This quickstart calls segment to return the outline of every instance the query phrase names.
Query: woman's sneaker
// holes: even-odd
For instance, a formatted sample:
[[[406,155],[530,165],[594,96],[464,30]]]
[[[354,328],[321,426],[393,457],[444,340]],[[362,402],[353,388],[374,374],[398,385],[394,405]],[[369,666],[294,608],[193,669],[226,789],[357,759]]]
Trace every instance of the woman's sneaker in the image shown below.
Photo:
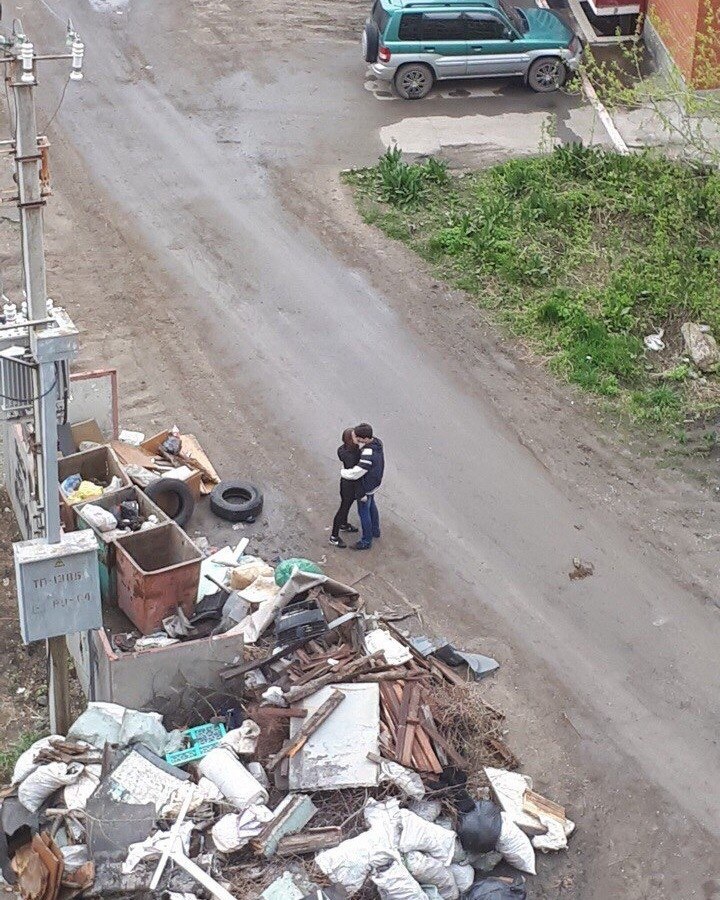
[[[355,526],[351,524],[348,524],[340,526],[340,530],[344,532],[351,533],[358,533],[359,529]]]
[[[338,548],[343,549],[347,547],[347,544],[338,536],[331,536],[329,539],[330,544]]]

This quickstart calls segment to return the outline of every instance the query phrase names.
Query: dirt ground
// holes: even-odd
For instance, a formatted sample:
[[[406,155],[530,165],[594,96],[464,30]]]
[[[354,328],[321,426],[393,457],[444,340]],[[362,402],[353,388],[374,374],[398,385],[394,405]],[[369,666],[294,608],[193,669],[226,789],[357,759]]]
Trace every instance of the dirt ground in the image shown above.
[[[93,12],[84,0],[69,0],[56,14],[70,12],[96,57],[82,93],[71,91],[51,130],[55,195],[46,215],[49,292],[84,329],[80,367],[118,367],[122,426],[152,432],[174,422],[199,436],[221,474],[253,478],[265,488],[265,517],[243,532],[266,557],[306,555],[326,563],[336,578],[360,581],[367,596],[398,609],[420,606],[423,628],[501,660],[501,672],[487,684],[488,699],[508,712],[509,741],[539,789],[565,805],[580,827],[567,853],[541,859],[532,898],[712,898],[720,895],[716,850],[720,819],[713,777],[717,770],[718,505],[714,462],[669,457],[662,446],[625,430],[582,396],[553,382],[523,348],[504,339],[462,295],[441,285],[406,250],[360,224],[337,170],[370,162],[383,147],[378,131],[429,109],[450,118],[477,113],[470,100],[441,98],[409,112],[364,91],[353,38],[364,15],[365,3],[295,3],[279,16],[275,4],[157,2],[151,10],[115,1]],[[382,543],[368,555],[333,552],[326,539],[336,493],[335,433],[357,417],[373,417],[393,448]],[[481,107],[495,131],[471,158],[495,157],[514,116],[557,113],[568,136],[581,120],[572,100],[527,97],[514,86],[493,88]],[[12,655],[8,670],[25,679],[29,657],[36,697],[43,658],[17,649],[11,584],[3,588],[3,652]],[[16,723],[43,712],[15,694],[8,678],[0,713]],[[41,9],[23,14],[40,38],[59,40],[58,21]],[[235,534],[201,514],[191,529],[231,542]],[[567,579],[575,555],[591,559],[597,574],[579,583]],[[50,90],[44,106],[51,113],[56,101]]]

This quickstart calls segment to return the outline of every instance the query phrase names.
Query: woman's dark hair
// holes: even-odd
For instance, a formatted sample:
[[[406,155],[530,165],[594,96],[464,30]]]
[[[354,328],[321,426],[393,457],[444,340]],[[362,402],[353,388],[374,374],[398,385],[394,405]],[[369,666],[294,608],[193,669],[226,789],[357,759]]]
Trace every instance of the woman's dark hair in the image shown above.
[[[343,431],[342,436],[342,441],[346,448],[355,448],[356,446],[353,439],[353,428],[348,428]]]
[[[371,439],[373,436],[373,431],[372,426],[366,423],[361,423],[360,425],[356,426],[354,430],[357,437],[365,439]]]

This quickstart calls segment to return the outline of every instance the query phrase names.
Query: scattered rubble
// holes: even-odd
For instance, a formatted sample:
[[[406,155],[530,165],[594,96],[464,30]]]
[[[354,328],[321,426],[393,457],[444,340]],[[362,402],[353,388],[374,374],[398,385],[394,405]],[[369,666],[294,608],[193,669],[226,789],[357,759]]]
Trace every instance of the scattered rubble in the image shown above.
[[[525,897],[524,882],[487,876],[500,858],[526,874],[535,873],[535,851],[563,848],[574,828],[563,808],[532,791],[532,780],[512,770],[518,763],[502,737],[502,714],[485,703],[472,683],[478,675],[478,654],[465,654],[446,643],[408,638],[380,617],[368,615],[358,592],[322,574],[294,568],[270,599],[250,605],[230,631],[253,619],[255,645],[245,647],[246,659],[226,666],[222,674],[228,698],[215,712],[186,709],[184,722],[108,703],[91,702],[66,735],[43,738],[19,758],[2,805],[13,878],[22,896],[35,900],[98,895],[98,884],[107,896],[154,896],[161,889],[179,897],[258,898],[379,896],[388,900]],[[244,559],[239,551],[217,580],[222,599],[249,589],[255,579],[269,579],[266,562]],[[286,627],[292,610],[319,613],[309,621]],[[24,826],[18,830],[4,814],[21,807]],[[222,611],[212,622],[229,622]],[[273,613],[256,616],[267,605]]]

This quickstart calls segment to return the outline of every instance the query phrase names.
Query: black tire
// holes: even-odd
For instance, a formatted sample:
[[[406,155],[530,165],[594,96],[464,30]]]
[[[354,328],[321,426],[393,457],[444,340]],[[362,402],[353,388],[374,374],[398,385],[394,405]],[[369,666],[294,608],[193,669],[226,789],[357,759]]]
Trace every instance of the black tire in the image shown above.
[[[239,480],[221,481],[213,490],[210,496],[210,507],[214,514],[227,521],[236,522],[246,521],[254,518],[261,512],[263,505],[263,496],[260,490],[251,483]]]
[[[179,526],[184,526],[190,519],[194,510],[195,501],[191,491],[186,483],[178,479],[162,478],[148,486],[145,491],[146,495]]]
[[[418,100],[426,97],[434,85],[434,73],[431,67],[423,63],[410,63],[400,67],[394,78],[395,90],[401,98],[408,100]]]
[[[365,24],[363,33],[362,42],[364,60],[369,63],[374,63],[377,61],[379,49],[379,31],[376,24],[372,19],[368,19]]]
[[[553,92],[563,87],[567,80],[568,70],[562,60],[557,57],[546,56],[534,60],[528,70],[527,83],[532,90],[539,93]]]

